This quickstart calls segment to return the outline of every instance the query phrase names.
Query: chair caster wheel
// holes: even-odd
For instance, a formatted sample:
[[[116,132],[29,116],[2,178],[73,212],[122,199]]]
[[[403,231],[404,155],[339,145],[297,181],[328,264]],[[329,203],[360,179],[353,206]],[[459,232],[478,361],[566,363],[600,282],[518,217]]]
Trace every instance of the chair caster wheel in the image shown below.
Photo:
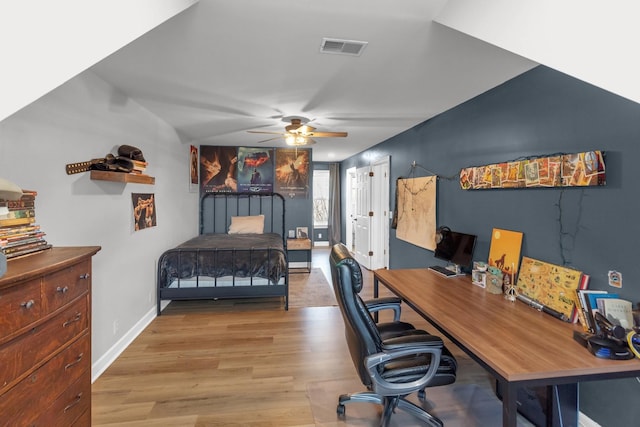
[[[426,398],[426,394],[425,390],[419,390],[417,394],[418,397],[420,401],[424,402]]]
[[[345,406],[341,404],[338,404],[336,409],[338,416],[342,416],[341,417],[345,415]]]

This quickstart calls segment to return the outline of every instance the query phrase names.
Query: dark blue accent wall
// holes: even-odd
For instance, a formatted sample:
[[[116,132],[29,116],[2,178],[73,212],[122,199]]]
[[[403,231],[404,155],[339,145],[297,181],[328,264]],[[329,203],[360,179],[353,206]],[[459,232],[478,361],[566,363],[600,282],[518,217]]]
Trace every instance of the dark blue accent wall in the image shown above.
[[[591,276],[590,288],[614,291],[635,303],[640,301],[640,264],[637,260],[640,235],[640,224],[637,220],[640,209],[639,169],[636,164],[640,158],[640,105],[544,66],[539,66],[475,98],[342,162],[342,171],[354,166],[360,167],[383,155],[391,156],[391,183],[399,176],[410,176],[412,161],[440,176],[437,192],[437,222],[454,230],[478,235],[474,259],[486,261],[493,227],[524,232],[522,255],[579,269]],[[456,177],[461,168],[507,161],[529,156],[579,152],[604,149],[607,177],[606,187],[463,191]],[[634,379],[584,383],[580,385],[581,411],[603,426],[633,426],[640,417],[640,408],[635,403],[640,396],[640,387]],[[397,239],[394,230],[390,232],[390,268],[422,267],[437,263],[432,252]],[[623,289],[617,290],[607,286],[608,270],[621,271],[623,278]],[[414,176],[425,176],[426,172],[416,167]]]

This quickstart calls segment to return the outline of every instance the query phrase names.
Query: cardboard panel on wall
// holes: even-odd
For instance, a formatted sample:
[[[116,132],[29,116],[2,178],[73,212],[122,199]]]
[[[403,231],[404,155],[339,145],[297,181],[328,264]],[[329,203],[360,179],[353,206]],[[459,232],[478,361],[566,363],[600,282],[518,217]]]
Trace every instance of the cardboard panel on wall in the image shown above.
[[[274,187],[274,161],[273,157],[274,149],[270,148],[242,147],[238,147],[238,160],[237,164],[238,170],[238,192],[264,193],[272,192]]]
[[[308,198],[310,189],[309,186],[309,178],[311,151],[310,149],[292,148],[276,148],[275,183],[275,191],[286,197],[295,198]]]
[[[200,146],[200,173],[201,193],[208,192],[238,192],[237,173],[237,169],[238,151],[237,147],[219,146]]]

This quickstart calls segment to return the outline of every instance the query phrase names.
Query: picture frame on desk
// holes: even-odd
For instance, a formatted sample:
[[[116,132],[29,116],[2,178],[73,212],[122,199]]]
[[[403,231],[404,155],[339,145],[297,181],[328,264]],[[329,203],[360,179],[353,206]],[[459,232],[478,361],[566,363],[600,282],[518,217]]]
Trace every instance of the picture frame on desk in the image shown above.
[[[309,238],[308,229],[308,227],[296,227],[296,238],[301,239],[305,239]]]

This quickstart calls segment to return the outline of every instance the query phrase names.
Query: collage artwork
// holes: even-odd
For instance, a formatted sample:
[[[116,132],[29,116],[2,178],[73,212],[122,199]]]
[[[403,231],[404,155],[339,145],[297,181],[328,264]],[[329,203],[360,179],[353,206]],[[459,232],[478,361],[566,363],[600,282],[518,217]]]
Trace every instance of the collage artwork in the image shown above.
[[[460,171],[460,182],[461,188],[466,190],[477,189],[552,187],[604,186],[606,182],[605,165],[602,151],[590,151],[573,154],[563,154],[518,160],[488,165],[465,168]]]

